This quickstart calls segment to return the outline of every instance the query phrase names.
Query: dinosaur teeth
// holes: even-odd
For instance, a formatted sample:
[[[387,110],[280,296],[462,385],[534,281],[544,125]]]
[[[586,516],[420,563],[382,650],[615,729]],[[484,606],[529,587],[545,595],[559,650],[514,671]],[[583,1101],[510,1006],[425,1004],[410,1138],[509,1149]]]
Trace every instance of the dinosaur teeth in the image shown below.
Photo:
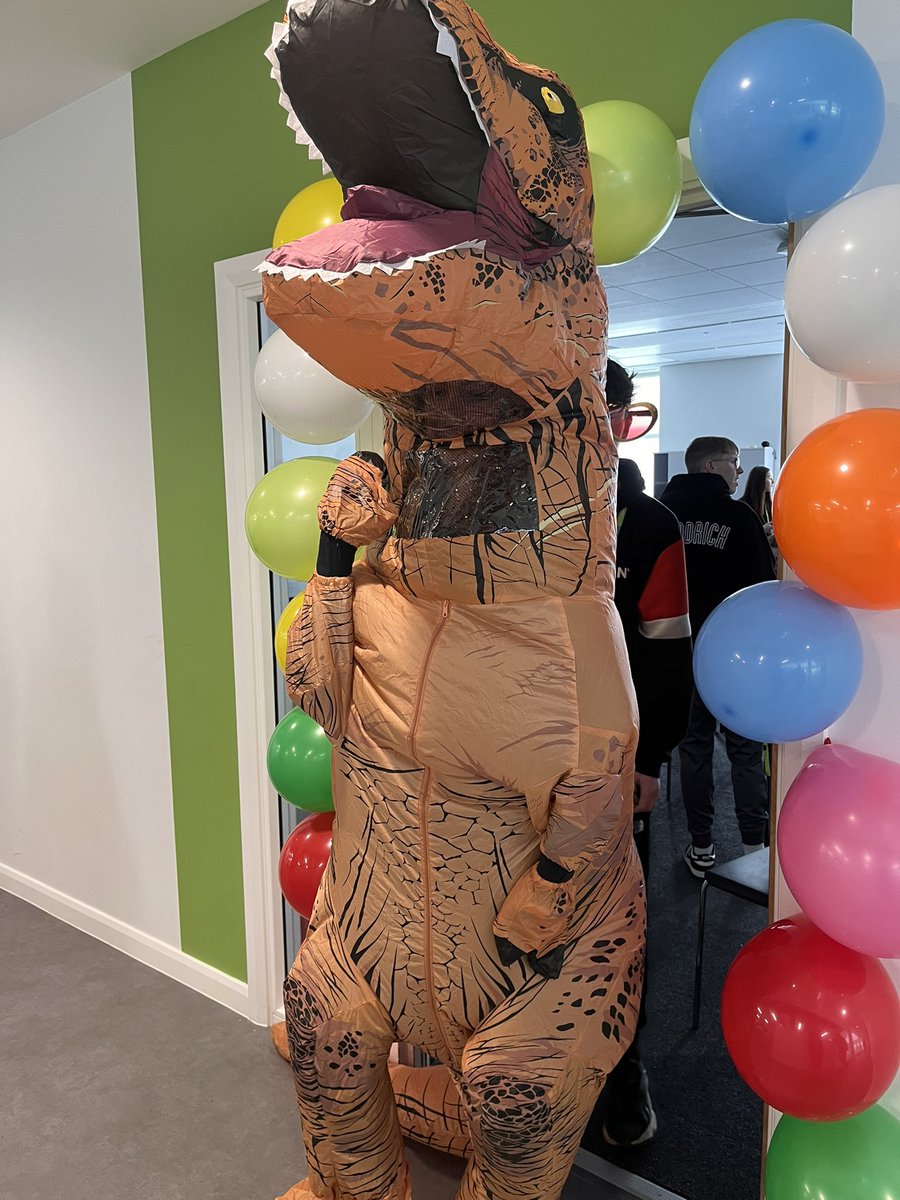
[[[427,262],[436,257],[455,251],[477,250],[485,251],[484,241],[470,241],[435,250],[394,263],[374,262],[362,262],[350,272],[336,272],[321,268],[302,268],[275,264],[265,260],[257,267],[257,271],[262,274],[283,276],[286,281],[300,278],[305,280],[319,278],[326,282],[333,282],[361,275],[371,276],[376,270],[391,275],[411,270],[417,263]]]
[[[274,23],[271,44],[264,55],[271,64],[270,77],[277,83],[279,90],[279,105],[287,111],[287,125],[293,130],[297,144],[306,145],[309,159],[321,161],[323,174],[328,174],[331,170],[322,153],[302,125],[292,107],[282,85],[280,64],[277,55],[277,49],[289,36],[289,24],[285,22]],[[288,15],[293,11],[306,12],[312,8],[316,0],[292,0],[288,5]]]

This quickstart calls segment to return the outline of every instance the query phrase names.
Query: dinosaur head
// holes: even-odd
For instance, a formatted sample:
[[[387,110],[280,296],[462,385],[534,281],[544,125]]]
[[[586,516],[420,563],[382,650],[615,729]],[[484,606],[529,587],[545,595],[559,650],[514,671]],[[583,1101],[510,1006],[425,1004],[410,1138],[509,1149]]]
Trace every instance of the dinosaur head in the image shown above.
[[[300,141],[331,168],[347,196],[342,223],[274,250],[264,266],[267,309],[275,322],[333,373],[381,399],[432,384],[477,380],[529,396],[585,369],[599,369],[606,313],[591,250],[592,190],[582,120],[570,92],[553,73],[521,64],[497,45],[464,0],[291,0],[284,24],[277,25],[269,55],[290,123]]]

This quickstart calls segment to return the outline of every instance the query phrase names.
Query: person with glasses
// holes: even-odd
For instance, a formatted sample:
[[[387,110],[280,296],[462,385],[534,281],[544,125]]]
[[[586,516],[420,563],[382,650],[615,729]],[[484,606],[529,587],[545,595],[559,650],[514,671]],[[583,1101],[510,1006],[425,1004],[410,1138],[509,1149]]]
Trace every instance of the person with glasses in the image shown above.
[[[617,528],[615,604],[622,621],[631,674],[638,706],[640,730],[635,757],[634,838],[645,876],[649,880],[651,814],[658,799],[660,768],[686,730],[692,692],[691,645],[684,549],[676,517],[657,500],[645,494],[645,483],[636,461],[619,458],[617,484]],[[612,1074],[581,1139],[582,1148],[603,1155],[604,1146],[635,1147],[651,1142],[657,1131],[657,1120],[641,1050],[641,1033],[647,1022],[647,986],[652,970],[647,962],[636,1036]],[[618,362],[608,361],[606,399],[613,412],[623,410],[632,404],[634,379]],[[652,903],[647,918],[653,921]]]
[[[749,506],[732,501],[742,471],[738,447],[730,439],[710,436],[693,439],[684,454],[687,473],[674,476],[659,499],[678,517],[685,548],[692,634],[695,639],[710,612],[729,596],[743,588],[776,578],[774,557],[759,519]],[[713,756],[716,721],[694,689],[687,732],[679,747],[681,789],[691,840],[684,853],[684,862],[695,877],[702,878],[717,862],[713,836],[714,806]],[[762,745],[723,727],[726,751],[730,761],[736,815],[745,854],[762,848],[767,837],[769,800]]]

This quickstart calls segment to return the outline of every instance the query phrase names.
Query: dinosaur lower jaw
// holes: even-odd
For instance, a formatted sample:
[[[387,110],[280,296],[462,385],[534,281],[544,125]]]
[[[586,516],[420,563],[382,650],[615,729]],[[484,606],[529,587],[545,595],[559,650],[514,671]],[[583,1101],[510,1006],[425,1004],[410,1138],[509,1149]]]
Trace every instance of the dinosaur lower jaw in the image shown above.
[[[369,274],[376,269],[389,273],[409,269],[410,265],[452,250],[484,248],[484,236],[479,232],[476,214],[454,210],[446,210],[387,189],[361,186],[351,189],[343,209],[341,222],[273,250],[267,258],[263,268],[268,274],[281,274],[287,279],[314,274],[332,280],[358,273]]]

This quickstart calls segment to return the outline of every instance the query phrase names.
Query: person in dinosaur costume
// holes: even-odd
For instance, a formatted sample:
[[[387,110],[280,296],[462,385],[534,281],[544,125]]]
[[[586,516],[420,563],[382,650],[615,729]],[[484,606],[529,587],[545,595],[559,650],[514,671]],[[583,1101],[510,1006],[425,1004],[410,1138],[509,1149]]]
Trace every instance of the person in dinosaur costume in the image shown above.
[[[385,413],[384,457],[355,455],[340,465],[318,509],[322,533],[318,566],[289,637],[286,676],[290,695],[333,739],[335,817],[332,852],[304,943],[285,984],[285,1012],[309,1175],[286,1195],[343,1200],[400,1200],[411,1195],[401,1133],[468,1155],[459,1200],[552,1200],[560,1195],[602,1083],[632,1038],[642,985],[644,885],[632,838],[632,782],[636,719],[623,636],[613,602],[616,450],[602,396],[607,308],[591,250],[592,189],[582,121],[571,94],[553,73],[520,63],[499,47],[464,0],[293,0],[268,52],[291,127],[332,169],[346,196],[342,222],[272,251],[262,269],[266,310],[273,321],[332,373],[376,399]],[[399,1073],[397,1104],[387,1065],[395,1041],[413,1043],[442,1065]]]

